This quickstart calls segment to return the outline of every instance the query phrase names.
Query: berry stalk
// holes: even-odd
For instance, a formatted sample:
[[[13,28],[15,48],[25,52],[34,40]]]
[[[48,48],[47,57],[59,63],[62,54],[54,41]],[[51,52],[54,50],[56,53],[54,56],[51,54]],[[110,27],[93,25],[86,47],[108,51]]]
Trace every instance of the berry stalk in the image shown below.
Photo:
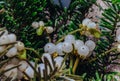
[[[77,57],[75,63],[73,67],[73,71],[72,69],[73,73],[74,74],[75,74],[77,67],[80,59],[81,58]]]

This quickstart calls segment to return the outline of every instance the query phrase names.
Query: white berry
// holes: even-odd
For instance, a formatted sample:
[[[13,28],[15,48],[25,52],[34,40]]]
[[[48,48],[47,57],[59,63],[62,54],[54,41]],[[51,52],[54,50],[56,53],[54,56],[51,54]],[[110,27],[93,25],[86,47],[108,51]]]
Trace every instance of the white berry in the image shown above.
[[[54,28],[49,26],[47,27],[46,28],[47,33],[49,33],[49,34],[53,32],[54,30],[52,29]]]
[[[89,48],[85,45],[84,45],[78,48],[78,54],[81,55],[85,56],[86,57],[89,53]]]
[[[64,52],[69,53],[73,51],[73,47],[71,43],[67,42],[63,42],[63,46],[62,47]]]
[[[7,57],[13,57],[13,56],[17,55],[17,48],[15,47],[11,47],[13,48],[10,48],[6,54]]]
[[[34,76],[34,71],[32,67],[30,66],[29,65],[25,71],[26,74],[31,78],[35,77]]]
[[[17,38],[15,34],[10,34],[8,35],[7,35],[10,43],[12,43],[16,42]]]
[[[33,28],[37,29],[39,26],[38,22],[33,22],[32,25]]]
[[[90,21],[91,23],[91,20],[87,18],[85,18],[82,22],[83,25],[86,26],[87,26]]]
[[[57,67],[60,68],[61,65],[63,60],[63,59],[64,58],[59,56],[54,59],[54,60]]]
[[[25,71],[28,66],[28,63],[25,61],[20,61],[19,64],[20,66],[19,67],[20,71]]]
[[[18,41],[16,45],[15,43],[15,47],[19,50],[17,51],[20,51],[24,50],[25,47],[23,42]]]
[[[44,50],[46,53],[53,54],[56,50],[55,49],[55,45],[52,43],[47,43],[44,48]]]
[[[62,45],[63,47],[63,43],[58,43],[56,46],[56,52],[60,55],[64,55]]]
[[[9,39],[7,35],[3,35],[5,36],[0,37],[0,45],[6,44],[10,43]]]
[[[80,47],[84,45],[84,42],[81,40],[76,40],[74,44],[74,46],[76,50]]]
[[[87,25],[88,28],[96,28],[96,24],[93,22],[89,22]]]
[[[88,46],[89,50],[92,51],[93,51],[96,45],[94,41],[90,40],[89,40],[85,42],[85,45]]]
[[[42,55],[42,59],[43,63],[45,63],[44,58],[48,59],[49,62],[53,70],[54,68],[52,61],[52,58],[50,54],[49,53],[45,53]]]
[[[64,42],[68,42],[73,43],[75,42],[75,37],[72,35],[67,35],[64,40],[66,41]]]
[[[42,21],[40,21],[38,22],[39,26],[44,26],[44,22]]]

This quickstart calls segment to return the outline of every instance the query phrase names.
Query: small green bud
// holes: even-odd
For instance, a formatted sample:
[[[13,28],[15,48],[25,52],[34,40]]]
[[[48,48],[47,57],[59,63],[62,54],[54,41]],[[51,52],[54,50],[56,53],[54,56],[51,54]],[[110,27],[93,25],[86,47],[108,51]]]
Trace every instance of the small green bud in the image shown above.
[[[24,48],[24,50],[19,52],[18,57],[20,59],[26,59],[27,58],[26,54],[26,50]]]
[[[39,35],[39,36],[43,34],[44,28],[45,27],[41,26],[36,30],[37,35]]]

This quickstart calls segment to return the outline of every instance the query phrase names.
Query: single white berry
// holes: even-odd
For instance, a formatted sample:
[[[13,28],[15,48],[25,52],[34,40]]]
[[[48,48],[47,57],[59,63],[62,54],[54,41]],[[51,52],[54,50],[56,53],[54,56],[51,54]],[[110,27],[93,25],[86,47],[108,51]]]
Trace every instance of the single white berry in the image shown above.
[[[120,44],[120,35],[118,35],[116,39],[118,43],[119,42]]]
[[[52,29],[54,28],[49,26],[47,27],[46,28],[47,33],[49,33],[49,34],[53,32],[54,30]]]
[[[96,23],[92,22],[89,22],[87,25],[88,28],[96,28]]]
[[[91,51],[93,51],[96,45],[94,41],[90,40],[87,40],[85,43],[86,47],[87,45],[89,49]]]
[[[38,63],[38,68],[40,71],[41,76],[43,79],[44,75],[44,71],[43,73],[44,69],[46,72],[45,68],[45,64],[44,63],[40,63],[39,65]],[[47,65],[47,70],[48,76],[50,74],[50,70],[48,66]]]
[[[45,63],[44,58],[46,58],[49,62],[53,70],[54,70],[54,67],[52,62],[52,58],[50,54],[49,53],[45,53],[42,55],[42,59],[43,63]]]
[[[63,59],[64,58],[59,56],[54,59],[54,60],[57,67],[60,68],[61,65],[63,60]]]
[[[3,35],[5,36],[0,37],[0,45],[2,45],[10,43],[9,39],[7,35]]]
[[[65,53],[69,53],[73,51],[73,48],[72,43],[68,42],[63,42],[63,47],[62,45],[63,50]]]
[[[17,48],[15,47],[11,47],[13,48],[10,48],[6,54],[7,57],[13,57],[13,56],[17,55]]]
[[[85,45],[84,45],[78,48],[78,54],[86,57],[89,53],[89,48]]]
[[[64,38],[65,42],[67,42],[74,43],[75,41],[75,37],[72,35],[69,35],[65,36],[65,40]]]
[[[9,39],[9,42],[12,43],[16,42],[17,38],[15,34],[11,34],[7,35]]]
[[[47,43],[44,47],[44,51],[47,53],[52,54],[56,51],[55,46],[53,43]]]
[[[44,26],[44,22],[42,21],[40,21],[38,22],[39,26]]]
[[[85,18],[82,22],[83,25],[86,26],[87,26],[90,21],[91,23],[91,20],[87,18]]]
[[[23,42],[18,41],[16,45],[15,43],[15,47],[19,50],[17,51],[20,51],[24,50],[25,47]]]
[[[62,45],[63,47],[63,43],[58,43],[56,46],[56,52],[60,55],[64,55]]]
[[[32,67],[30,66],[29,65],[25,71],[26,74],[31,78],[35,77],[34,76],[34,71]]]
[[[28,66],[29,66],[27,62],[25,61],[20,61],[18,65],[21,65],[17,68],[19,68],[19,70],[23,72],[24,71],[25,71]]]
[[[84,45],[84,42],[81,40],[76,40],[74,44],[74,46],[76,50],[80,47]]]
[[[33,28],[37,29],[39,27],[39,23],[37,22],[33,22],[32,25]]]
[[[15,78],[17,77],[17,70],[18,72],[17,68],[14,68],[12,67],[16,67],[15,66],[14,64],[8,64],[4,69],[4,70],[8,70],[8,69],[12,68],[14,69],[12,69],[4,73],[4,75],[8,77]]]
[[[1,53],[5,50],[6,46],[0,46],[0,53]]]

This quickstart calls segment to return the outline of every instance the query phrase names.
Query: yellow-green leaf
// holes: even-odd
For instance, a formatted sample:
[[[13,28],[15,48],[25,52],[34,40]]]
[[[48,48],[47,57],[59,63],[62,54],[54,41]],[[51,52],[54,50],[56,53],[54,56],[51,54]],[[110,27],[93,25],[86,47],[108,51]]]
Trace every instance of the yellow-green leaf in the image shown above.
[[[42,25],[41,27],[39,27],[36,31],[37,35],[39,35],[39,36],[43,34],[44,28]]]
[[[98,29],[92,28],[88,29],[88,30],[91,34],[92,35],[97,38],[100,38],[101,34],[101,33]]]
[[[26,59],[27,57],[25,48],[23,51],[19,52],[18,57],[20,59]]]

